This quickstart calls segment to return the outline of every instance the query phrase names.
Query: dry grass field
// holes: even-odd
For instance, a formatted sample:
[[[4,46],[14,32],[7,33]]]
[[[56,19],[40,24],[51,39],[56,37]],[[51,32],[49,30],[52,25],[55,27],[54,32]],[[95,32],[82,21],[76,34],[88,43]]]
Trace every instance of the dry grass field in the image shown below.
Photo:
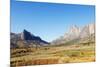
[[[12,67],[21,66],[33,65],[37,65],[52,64],[57,64],[61,63],[59,64],[68,63],[73,63],[88,62],[94,62],[95,60],[95,45],[93,44],[91,45],[76,45],[62,46],[58,47],[60,46],[52,46],[48,47],[50,46],[44,47],[40,47],[36,49],[37,48],[21,48],[11,49],[11,65]]]

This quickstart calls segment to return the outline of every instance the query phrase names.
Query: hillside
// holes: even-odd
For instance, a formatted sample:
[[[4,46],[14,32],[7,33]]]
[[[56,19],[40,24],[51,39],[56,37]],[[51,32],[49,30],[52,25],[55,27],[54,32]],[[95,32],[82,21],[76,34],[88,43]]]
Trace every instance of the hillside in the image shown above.
[[[49,44],[49,43],[43,40],[38,36],[36,36],[32,34],[26,30],[22,30],[24,31],[21,33],[15,34],[17,33],[11,33],[11,48],[22,48],[26,47],[24,48],[30,47],[34,47],[39,46],[37,47],[42,46],[44,46]]]

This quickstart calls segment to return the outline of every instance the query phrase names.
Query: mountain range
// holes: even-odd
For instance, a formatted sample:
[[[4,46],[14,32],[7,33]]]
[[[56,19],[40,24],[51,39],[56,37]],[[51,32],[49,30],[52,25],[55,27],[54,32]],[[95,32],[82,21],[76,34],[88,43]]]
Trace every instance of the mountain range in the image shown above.
[[[56,45],[54,44],[58,45],[56,44],[61,44],[74,41],[76,42],[79,41],[84,41],[82,40],[87,41],[89,39],[94,39],[91,41],[94,41],[95,37],[95,25],[96,24],[93,23],[89,24],[83,27],[79,27],[75,25],[71,26],[68,32],[66,33],[62,36],[61,36],[58,38],[52,41],[52,42],[50,43]]]
[[[36,36],[32,34],[26,30],[23,30],[23,32],[16,34],[17,33],[13,33],[9,34],[11,35],[11,48],[24,47],[29,47],[40,46],[44,46],[48,44],[49,44],[49,43],[43,40],[38,36]]]
[[[11,48],[18,48],[22,47],[20,48],[25,47],[34,47],[39,46],[37,47],[43,46],[54,45],[58,45],[65,44],[66,42],[66,46],[68,44],[73,44],[86,42],[90,41],[91,42],[95,42],[95,25],[96,24],[92,23],[90,24],[89,24],[83,27],[79,27],[75,25],[71,26],[68,32],[67,32],[63,35],[59,37],[51,42],[50,43],[43,40],[38,36],[36,36],[24,29],[23,32],[17,34],[15,33],[10,32],[12,33],[10,33],[11,39],[10,38],[11,42],[10,41],[11,44]]]

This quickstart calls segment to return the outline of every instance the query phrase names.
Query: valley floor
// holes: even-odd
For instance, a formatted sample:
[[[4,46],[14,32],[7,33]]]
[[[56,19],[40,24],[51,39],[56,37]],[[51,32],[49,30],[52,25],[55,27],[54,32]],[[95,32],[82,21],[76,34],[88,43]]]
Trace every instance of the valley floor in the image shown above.
[[[66,45],[62,46],[52,46],[48,47],[50,46],[45,47],[33,48],[22,48],[18,49],[18,48],[15,49],[11,49],[11,65],[12,67],[15,66],[22,66],[33,65],[37,65],[52,64],[58,64],[69,63],[73,63],[88,62],[94,62],[95,60],[95,45],[93,44],[89,44],[91,45],[74,45],[64,46]]]

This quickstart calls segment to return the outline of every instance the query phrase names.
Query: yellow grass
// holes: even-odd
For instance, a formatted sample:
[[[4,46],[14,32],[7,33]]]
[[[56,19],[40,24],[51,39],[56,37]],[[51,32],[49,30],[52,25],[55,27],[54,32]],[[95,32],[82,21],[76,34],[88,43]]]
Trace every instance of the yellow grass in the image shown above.
[[[71,45],[73,46],[68,46],[52,47],[41,47],[36,50],[35,48],[31,48],[15,49],[11,49],[11,66],[19,66],[34,65],[39,65],[48,64],[52,64],[67,63],[75,63],[79,62],[77,63],[84,62],[94,62],[95,60],[95,47],[94,45],[88,46],[81,46]]]

